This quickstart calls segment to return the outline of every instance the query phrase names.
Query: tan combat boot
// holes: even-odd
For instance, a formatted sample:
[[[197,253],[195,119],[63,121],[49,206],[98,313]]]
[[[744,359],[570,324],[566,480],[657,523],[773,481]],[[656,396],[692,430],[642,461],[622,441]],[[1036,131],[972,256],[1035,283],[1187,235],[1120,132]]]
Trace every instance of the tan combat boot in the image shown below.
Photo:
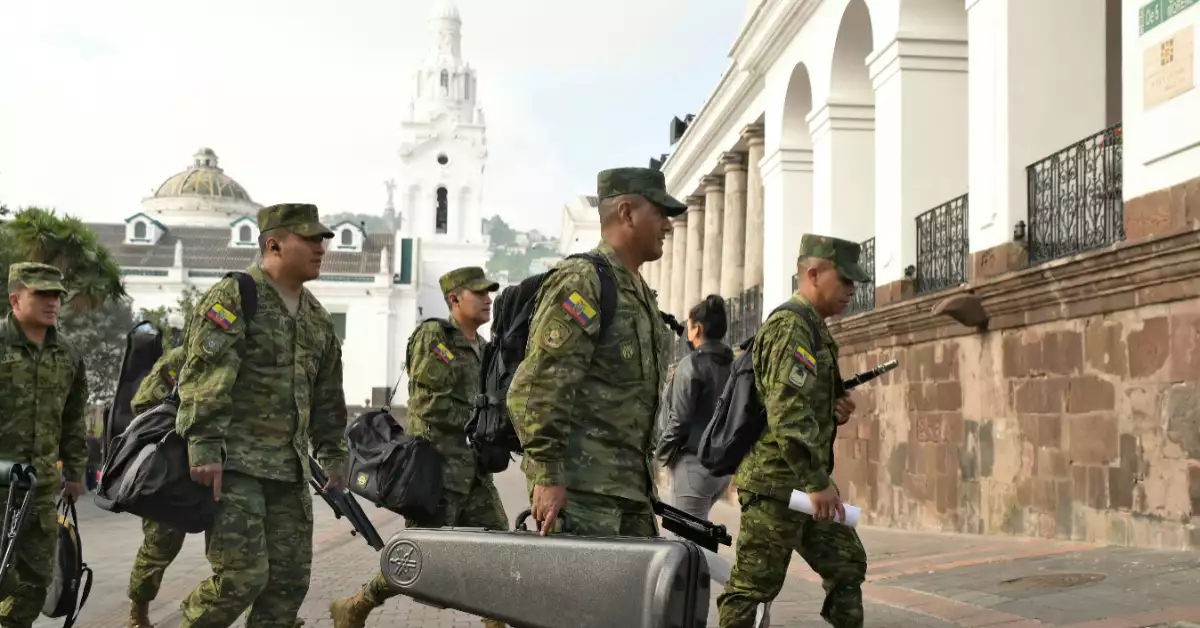
[[[376,607],[365,599],[364,590],[360,590],[354,597],[336,599],[330,603],[330,611],[333,622],[333,628],[365,628],[365,624],[370,612]]]
[[[154,628],[148,616],[148,603],[131,602],[130,613],[128,628]]]
[[[483,618],[482,622],[485,628],[507,628],[506,624],[494,619]]]

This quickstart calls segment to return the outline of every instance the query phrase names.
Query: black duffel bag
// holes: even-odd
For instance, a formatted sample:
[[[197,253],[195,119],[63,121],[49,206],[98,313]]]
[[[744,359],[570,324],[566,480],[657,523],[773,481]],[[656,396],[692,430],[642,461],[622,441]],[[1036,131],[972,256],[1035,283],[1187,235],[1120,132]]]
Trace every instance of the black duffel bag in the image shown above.
[[[191,481],[186,440],[174,431],[178,400],[172,394],[161,404],[136,417],[121,435],[112,440],[112,448],[106,458],[95,500],[99,508],[113,512],[125,512],[190,533],[204,532],[214,522],[217,505],[212,494],[212,488]]]
[[[361,414],[349,424],[345,433],[346,444],[349,452],[348,487],[353,493],[379,506],[400,514],[407,519],[430,520],[441,514],[440,503],[443,496],[443,465],[441,456],[430,442],[423,438],[409,436],[387,410],[377,410]]]

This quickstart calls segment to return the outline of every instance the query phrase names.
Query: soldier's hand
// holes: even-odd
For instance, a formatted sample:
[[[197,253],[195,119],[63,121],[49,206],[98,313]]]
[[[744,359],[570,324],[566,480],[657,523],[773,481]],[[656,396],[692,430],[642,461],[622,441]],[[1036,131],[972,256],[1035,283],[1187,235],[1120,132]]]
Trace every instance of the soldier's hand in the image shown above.
[[[83,495],[84,491],[83,484],[76,482],[64,482],[63,491],[65,496],[73,503],[77,501],[79,497]]]
[[[815,493],[808,493],[813,510],[813,518],[819,521],[830,521],[834,520],[845,521],[845,510],[839,494],[835,486],[831,484],[825,489]]]
[[[856,408],[854,401],[848,395],[838,399],[835,406],[835,413],[838,425],[844,425],[849,419]]]
[[[343,476],[339,473],[329,473],[327,482],[321,490],[324,492],[334,489],[341,490],[345,485],[345,481]]]
[[[539,525],[540,535],[545,536],[553,530],[554,525],[558,519],[558,514],[564,507],[566,503],[565,486],[545,486],[539,485],[534,487],[531,509],[533,518]]]
[[[222,465],[219,463],[212,463],[199,466],[194,466],[190,468],[190,474],[193,481],[206,486],[211,486],[213,490],[214,501],[220,502],[220,498],[222,477]]]

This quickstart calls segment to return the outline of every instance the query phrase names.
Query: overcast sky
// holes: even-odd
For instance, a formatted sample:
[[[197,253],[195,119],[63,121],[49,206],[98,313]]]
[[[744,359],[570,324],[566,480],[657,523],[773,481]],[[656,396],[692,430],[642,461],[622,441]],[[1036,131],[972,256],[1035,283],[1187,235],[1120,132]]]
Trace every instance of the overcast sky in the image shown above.
[[[426,18],[435,0],[210,0],[0,1],[0,201],[12,206],[43,205],[90,221],[116,222],[140,211],[140,201],[169,176],[187,167],[198,146],[214,148],[226,173],[237,179],[257,202],[309,201],[325,212],[381,212],[387,196],[382,181],[398,174],[398,126],[407,109],[412,73],[424,57]],[[596,170],[615,165],[645,165],[650,156],[667,151],[669,118],[697,110],[716,85],[745,12],[746,0],[457,0],[463,19],[463,55],[478,71],[490,151],[484,195],[485,214],[498,213],[519,227],[558,231],[561,206],[570,195],[593,193]]]

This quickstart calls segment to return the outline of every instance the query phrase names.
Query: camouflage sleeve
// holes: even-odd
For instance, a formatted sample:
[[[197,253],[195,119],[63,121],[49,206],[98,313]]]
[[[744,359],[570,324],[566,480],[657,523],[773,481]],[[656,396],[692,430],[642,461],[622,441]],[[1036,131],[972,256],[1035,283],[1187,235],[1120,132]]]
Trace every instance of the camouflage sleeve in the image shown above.
[[[182,343],[187,353],[187,358],[178,383],[180,403],[176,424],[177,431],[188,440],[190,465],[195,466],[224,462],[226,432],[234,411],[232,392],[242,362],[236,344],[244,341],[246,323],[241,314],[241,302],[235,279],[224,279],[213,286],[198,302],[193,321]]]
[[[600,327],[599,298],[599,280],[592,264],[579,264],[563,267],[547,276],[539,292],[537,308],[530,322],[529,341],[526,357],[518,370],[508,394],[508,408],[524,451],[524,468],[528,479],[536,485],[560,485],[565,482],[564,457],[574,406],[574,392],[583,380],[591,361]]]
[[[458,357],[445,345],[445,335],[438,323],[429,321],[417,329],[410,344],[411,355],[409,362],[410,374],[408,415],[416,417],[431,428],[449,434],[462,434],[468,416],[453,416],[451,396],[455,385],[452,364]]]
[[[134,416],[139,415],[159,405],[175,386],[179,370],[182,366],[184,353],[182,349],[177,347],[169,351],[156,362],[151,371],[142,381],[131,403],[131,409]]]
[[[821,491],[830,485],[830,479],[822,464],[828,444],[820,442],[820,425],[813,408],[814,397],[820,393],[816,373],[816,360],[812,352],[812,333],[810,328],[800,317],[784,316],[769,325],[755,342],[755,371],[766,375],[759,381],[759,391],[767,412],[768,425],[777,438],[785,461],[802,483],[801,489],[809,493]]]
[[[62,470],[65,481],[81,482],[84,475],[87,458],[86,433],[87,429],[85,413],[89,396],[86,365],[82,358],[78,357],[74,359],[76,366],[71,386],[64,407],[59,448],[59,458],[62,463]]]
[[[313,392],[313,399],[309,435],[314,457],[329,474],[341,469],[341,474],[345,475],[345,464],[348,457],[344,437],[347,420],[347,406],[344,393],[342,352],[341,343],[330,324],[328,335],[328,340],[317,375]]]

